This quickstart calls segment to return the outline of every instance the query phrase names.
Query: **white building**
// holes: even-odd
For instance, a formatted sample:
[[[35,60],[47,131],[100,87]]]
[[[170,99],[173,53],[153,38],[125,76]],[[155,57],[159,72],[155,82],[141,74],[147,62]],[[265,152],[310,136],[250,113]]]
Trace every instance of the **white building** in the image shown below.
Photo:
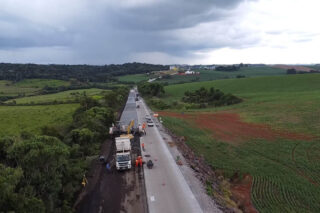
[[[194,75],[196,73],[193,71],[189,71],[189,70],[184,73],[187,75]]]

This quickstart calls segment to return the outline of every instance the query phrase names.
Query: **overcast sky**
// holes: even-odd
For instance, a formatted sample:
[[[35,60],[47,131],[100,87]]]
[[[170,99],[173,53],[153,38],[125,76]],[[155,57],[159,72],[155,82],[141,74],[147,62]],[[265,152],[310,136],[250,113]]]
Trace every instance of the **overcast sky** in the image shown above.
[[[133,61],[164,64],[183,63],[189,64],[246,63],[301,63],[320,63],[320,29],[319,25],[320,15],[320,0],[0,0],[0,62],[41,63],[92,64],[103,64],[133,62]]]

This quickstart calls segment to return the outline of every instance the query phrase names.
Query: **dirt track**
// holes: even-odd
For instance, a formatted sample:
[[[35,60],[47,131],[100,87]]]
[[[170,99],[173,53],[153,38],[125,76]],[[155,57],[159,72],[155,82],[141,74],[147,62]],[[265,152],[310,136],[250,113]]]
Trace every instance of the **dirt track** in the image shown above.
[[[95,159],[87,176],[88,184],[80,194],[75,206],[75,210],[80,213],[97,212],[101,213],[106,212],[147,212],[143,175],[142,170],[130,169],[132,170],[118,172],[114,167],[110,173],[105,169],[105,164],[101,164],[98,160]],[[113,140],[108,140],[103,143],[100,153],[107,157],[108,162],[112,160],[115,148]],[[140,141],[139,137],[136,137],[134,141],[133,148],[139,147]]]

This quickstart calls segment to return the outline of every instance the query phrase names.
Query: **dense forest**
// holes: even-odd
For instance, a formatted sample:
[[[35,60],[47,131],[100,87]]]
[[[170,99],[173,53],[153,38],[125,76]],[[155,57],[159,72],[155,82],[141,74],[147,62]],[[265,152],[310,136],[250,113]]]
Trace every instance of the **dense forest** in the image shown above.
[[[54,126],[50,125],[42,127],[42,134],[38,135],[33,135],[27,132],[22,132],[20,136],[9,136],[0,138],[0,212],[73,212],[72,207],[77,194],[81,189],[81,181],[89,166],[90,162],[90,158],[98,153],[101,143],[105,140],[108,135],[108,127],[115,122],[117,111],[121,110],[127,99],[128,93],[128,88],[123,87],[106,94],[102,100],[98,101],[85,95],[81,98],[79,108],[73,113],[73,120],[71,124],[67,126]]]
[[[107,82],[111,80],[115,76],[134,74],[146,73],[154,71],[165,70],[169,69],[169,66],[147,64],[143,63],[127,63],[120,65],[113,65],[115,64],[98,66],[96,65],[58,65],[52,64],[48,65],[30,64],[20,64],[4,63],[0,63],[0,80],[4,80],[19,81],[25,79],[38,78],[49,79],[53,79],[68,80],[71,78],[73,78],[83,82]]]

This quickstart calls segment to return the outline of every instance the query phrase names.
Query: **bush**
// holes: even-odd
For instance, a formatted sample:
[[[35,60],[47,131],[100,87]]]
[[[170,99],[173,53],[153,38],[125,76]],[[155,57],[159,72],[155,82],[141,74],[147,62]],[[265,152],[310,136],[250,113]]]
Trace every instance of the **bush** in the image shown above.
[[[243,100],[231,94],[225,94],[221,91],[217,89],[214,89],[213,87],[208,90],[206,88],[202,87],[194,92],[186,91],[184,96],[182,99],[183,102],[188,103],[197,104],[199,109],[200,108],[206,108],[208,105],[213,106],[219,106],[235,104],[239,103]]]
[[[161,110],[168,109],[170,106],[161,100],[157,99],[152,99],[149,101],[150,105],[151,105],[156,108]]]
[[[159,97],[163,95],[165,93],[163,84],[157,83],[152,83],[144,82],[146,83],[141,83],[138,85],[138,89],[141,94],[147,96],[151,96],[151,97],[155,96]]]

